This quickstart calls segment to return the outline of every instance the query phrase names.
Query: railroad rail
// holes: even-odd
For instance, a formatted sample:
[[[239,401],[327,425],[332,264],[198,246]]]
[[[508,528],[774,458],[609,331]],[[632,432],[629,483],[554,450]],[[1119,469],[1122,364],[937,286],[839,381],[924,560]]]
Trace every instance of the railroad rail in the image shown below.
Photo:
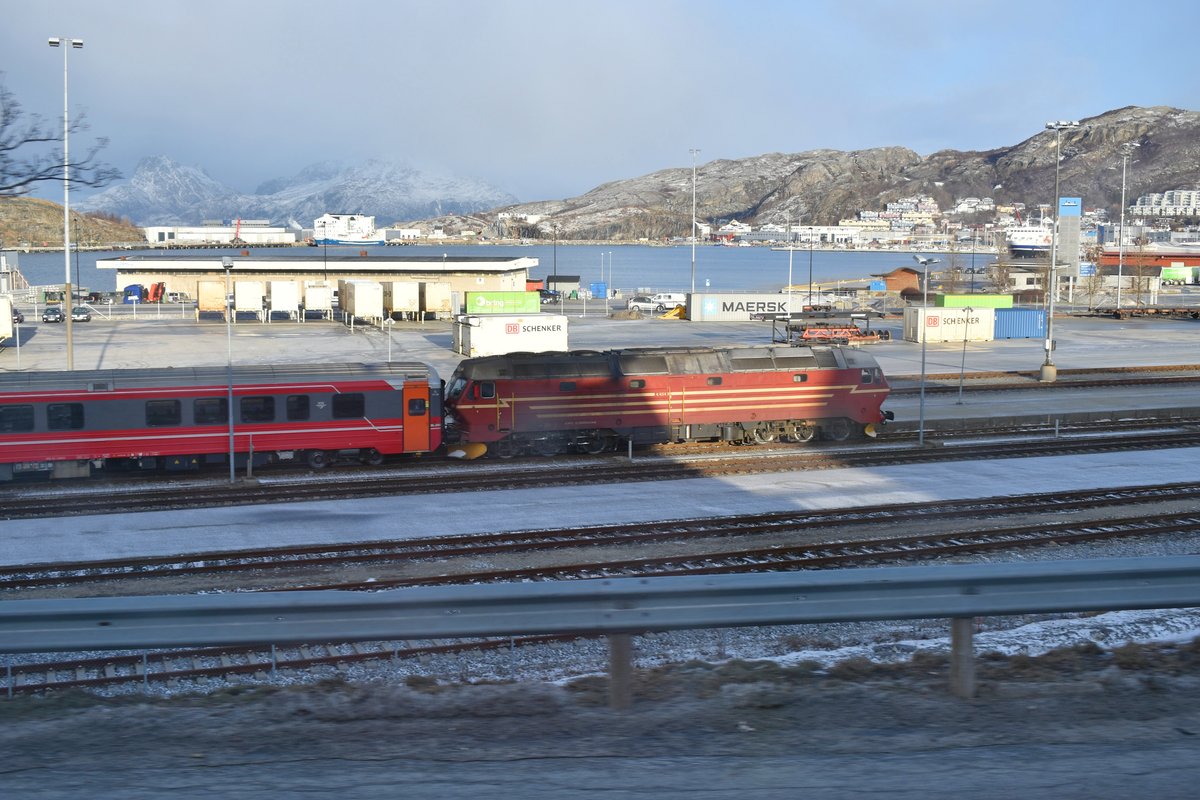
[[[417,471],[410,468],[341,479],[334,473],[323,473],[320,480],[269,479],[238,483],[178,481],[150,486],[132,485],[113,491],[64,494],[59,485],[43,492],[9,490],[1,495],[4,519],[46,518],[48,511],[58,516],[292,502],[304,502],[412,494],[426,494],[637,481],[651,481],[849,467],[859,467],[1170,448],[1200,446],[1200,430],[1162,430],[1164,423],[1155,423],[1156,430],[1123,437],[1030,439],[964,443],[949,447],[808,447],[796,444],[773,449],[728,447],[695,455],[627,460],[616,456],[593,459],[530,459],[518,463],[466,465]]]
[[[726,519],[700,518],[571,528],[405,539],[349,544],[329,544],[226,551],[209,551],[180,556],[161,556],[0,567],[0,592],[85,584],[94,585],[105,581],[162,578],[178,579],[252,572],[255,578],[267,572],[364,564],[383,564],[605,546],[625,546],[660,542],[818,532],[833,527],[856,528],[914,520],[993,518],[1025,513],[1033,507],[1043,514],[1161,502],[1200,499],[1200,483],[1186,482],[1163,485],[914,503],[885,504],[846,509],[774,512]]]

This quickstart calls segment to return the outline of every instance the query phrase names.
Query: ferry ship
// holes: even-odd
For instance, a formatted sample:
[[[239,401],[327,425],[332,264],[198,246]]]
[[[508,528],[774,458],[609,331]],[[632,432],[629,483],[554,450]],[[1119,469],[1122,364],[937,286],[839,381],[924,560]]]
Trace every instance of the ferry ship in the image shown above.
[[[312,245],[316,246],[327,245],[382,245],[386,243],[383,235],[377,232],[373,216],[332,214],[326,214],[314,221]]]
[[[1051,225],[1031,225],[1011,227],[1004,230],[1010,255],[1015,258],[1038,258],[1048,256],[1052,245],[1052,233]]]

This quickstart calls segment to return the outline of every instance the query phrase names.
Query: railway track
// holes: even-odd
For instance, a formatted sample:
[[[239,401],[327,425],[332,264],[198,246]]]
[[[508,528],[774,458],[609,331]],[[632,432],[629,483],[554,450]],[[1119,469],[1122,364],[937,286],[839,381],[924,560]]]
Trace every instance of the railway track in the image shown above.
[[[480,491],[638,481],[652,481],[850,467],[860,467],[1184,447],[1200,446],[1200,430],[1164,430],[1161,422],[1153,429],[1125,428],[1129,436],[1116,436],[971,442],[948,447],[912,448],[897,441],[897,446],[846,446],[722,447],[698,452],[681,449],[681,455],[668,457],[644,456],[630,460],[617,456],[588,459],[555,458],[423,468],[398,468],[393,472],[341,477],[332,472],[302,480],[275,477],[235,483],[186,481],[66,494],[56,485],[44,491],[8,490],[0,496],[3,519],[45,518],[49,514],[59,516],[334,500],[413,494]]]
[[[412,580],[379,580],[304,588],[376,590],[386,588],[456,582],[543,580],[736,573],[861,566],[936,558],[955,558],[982,552],[1114,539],[1200,532],[1200,511],[1110,518],[1100,522],[1068,522],[905,537],[862,540],[689,555],[462,574]],[[177,683],[204,678],[227,680],[240,674],[265,679],[281,670],[303,670],[330,664],[342,667],[352,662],[398,660],[444,654],[559,642],[569,637],[525,637],[510,639],[403,644],[390,642],[318,644],[281,648],[267,643],[254,648],[185,650],[125,654],[78,660],[28,661],[7,666],[6,683],[8,695],[121,684]],[[1063,503],[1083,503],[1082,495]],[[1114,496],[1112,502],[1130,502]]]
[[[382,565],[462,557],[469,558],[529,552],[690,541],[705,539],[819,532],[831,527],[858,528],[916,520],[931,522],[938,519],[993,518],[1022,514],[1035,507],[1042,514],[1172,501],[1200,500],[1200,484],[1186,482],[1168,485],[915,503],[899,503],[848,509],[776,512],[730,518],[705,518],[547,530],[521,531],[441,537],[413,538],[342,545],[332,544],[196,553],[183,556],[147,557],[0,567],[0,592],[151,578],[176,579],[244,574],[256,577],[273,572],[367,564]]]

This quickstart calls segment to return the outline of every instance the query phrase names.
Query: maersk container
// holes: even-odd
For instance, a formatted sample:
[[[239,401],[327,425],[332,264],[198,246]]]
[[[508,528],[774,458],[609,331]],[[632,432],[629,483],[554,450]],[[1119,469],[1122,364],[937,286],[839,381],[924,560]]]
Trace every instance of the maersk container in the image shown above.
[[[995,323],[995,308],[945,308],[912,306],[904,308],[904,340],[914,342],[926,341],[939,342],[988,341],[993,340]]]
[[[750,321],[755,314],[777,315],[789,313],[788,295],[779,293],[767,294],[734,294],[692,294],[688,296],[687,317],[693,321]],[[807,302],[807,292],[796,292],[791,295],[793,307],[798,310]]]
[[[961,308],[965,307],[978,308],[989,307],[999,309],[1013,307],[1013,297],[1009,294],[942,294],[935,297],[935,305],[939,307],[954,308]]]
[[[505,354],[515,352],[538,352],[555,351],[564,352],[568,350],[568,318],[564,315],[553,315],[540,313],[529,315],[459,315],[455,320],[455,340],[458,352],[467,357],[476,357]]]
[[[995,309],[994,339],[1044,338],[1047,332],[1046,319],[1046,313],[1044,309],[1005,309]]]

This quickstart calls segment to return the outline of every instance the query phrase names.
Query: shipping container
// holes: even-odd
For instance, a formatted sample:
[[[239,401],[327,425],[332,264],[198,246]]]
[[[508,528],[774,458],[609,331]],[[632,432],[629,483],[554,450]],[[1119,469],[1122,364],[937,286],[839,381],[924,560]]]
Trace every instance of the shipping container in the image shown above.
[[[526,314],[537,313],[540,309],[540,295],[536,292],[488,291],[473,292],[466,292],[464,312],[468,314]]]
[[[1047,334],[1046,313],[1044,309],[995,309],[994,339],[1044,338]]]
[[[222,281],[197,281],[197,311],[202,312],[217,312],[224,313],[226,305],[226,284]]]
[[[339,297],[339,307],[346,311],[349,315],[361,319],[382,321],[384,314],[382,285],[378,282],[361,280],[350,280],[345,282],[342,289],[343,294]]]
[[[333,306],[332,285],[326,281],[304,281],[303,288],[304,295],[303,300],[306,311],[331,312]]]
[[[923,338],[929,342],[991,341],[994,335],[995,319],[995,308],[967,308],[905,307],[904,312],[904,340],[919,343]]]
[[[420,311],[420,284],[412,281],[389,281],[383,283],[383,302],[385,314],[395,314],[414,315]]]
[[[420,287],[420,309],[422,313],[442,318],[449,318],[455,311],[451,286],[450,282],[421,282]]]
[[[267,282],[267,291],[268,307],[271,312],[279,312],[286,313],[290,316],[298,314],[300,302],[299,285],[296,281],[286,280],[272,280]]]
[[[265,285],[263,281],[243,280],[235,280],[233,283],[234,307],[235,312],[248,311],[260,314],[263,310],[263,302],[265,295]]]
[[[13,315],[11,298],[7,296],[0,296],[0,342],[12,338],[13,334]]]
[[[1008,294],[940,294],[935,297],[935,306],[950,308],[1013,308],[1013,296]]]
[[[537,313],[530,315],[460,315],[455,318],[454,337],[456,352],[468,357],[477,357],[518,352],[540,352],[555,351],[564,352],[568,350],[568,320],[567,316]]]
[[[689,296],[687,307],[687,316],[689,320],[706,322],[719,321],[750,321],[755,314],[766,314],[775,315],[789,313],[789,295],[779,293],[765,294],[693,294]],[[798,311],[807,299],[807,293],[792,293],[792,306]]]

